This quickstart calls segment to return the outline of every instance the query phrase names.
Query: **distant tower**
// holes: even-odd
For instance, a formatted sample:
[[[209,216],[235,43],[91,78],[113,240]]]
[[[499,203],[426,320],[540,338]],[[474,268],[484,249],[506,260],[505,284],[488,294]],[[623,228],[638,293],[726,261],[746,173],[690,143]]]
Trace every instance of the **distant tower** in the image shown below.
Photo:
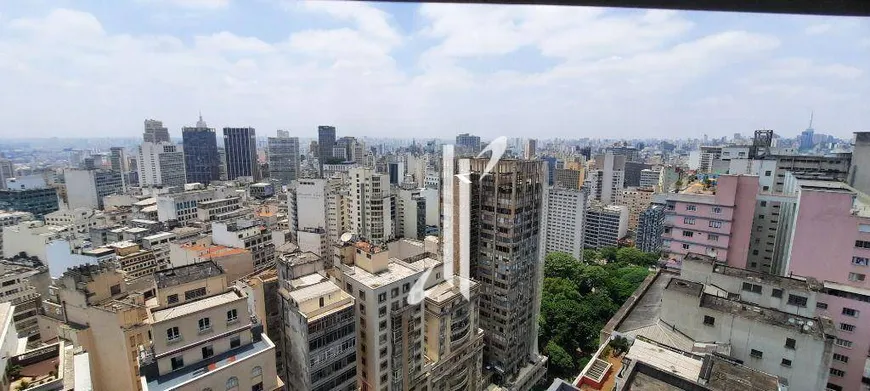
[[[224,145],[226,157],[227,175],[227,180],[234,180],[240,177],[252,177],[256,181],[260,180],[260,172],[257,161],[256,140],[255,129],[250,127],[244,128],[230,128],[223,128]]]
[[[803,151],[812,149],[814,145],[814,140],[813,142],[814,134],[814,130],[812,126],[814,113],[812,111],[811,114],[809,125],[807,129],[801,133],[799,147],[799,149]]]
[[[220,180],[220,158],[218,153],[215,129],[208,127],[200,112],[199,117],[195,127],[182,127],[182,136],[185,156],[186,174],[186,181],[189,183],[197,183],[208,184],[212,181]]]

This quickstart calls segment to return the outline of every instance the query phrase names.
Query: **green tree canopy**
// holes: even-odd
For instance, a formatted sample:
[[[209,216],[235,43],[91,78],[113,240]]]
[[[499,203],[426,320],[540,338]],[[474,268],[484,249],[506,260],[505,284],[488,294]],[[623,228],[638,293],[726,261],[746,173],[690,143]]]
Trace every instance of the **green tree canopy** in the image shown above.
[[[574,361],[571,355],[560,346],[551,340],[545,347],[545,353],[549,359],[548,370],[552,370],[554,375],[560,377],[574,374],[575,369]]]
[[[554,252],[548,254],[545,259],[544,272],[544,277],[557,277],[573,279],[580,273],[583,267],[583,263],[575,258],[570,254],[562,252]]]

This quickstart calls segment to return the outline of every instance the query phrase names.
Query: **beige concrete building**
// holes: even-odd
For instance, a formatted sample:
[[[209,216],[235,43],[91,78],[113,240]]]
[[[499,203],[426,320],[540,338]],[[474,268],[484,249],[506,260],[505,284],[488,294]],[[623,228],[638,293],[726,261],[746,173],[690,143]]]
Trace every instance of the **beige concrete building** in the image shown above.
[[[146,390],[279,390],[283,385],[276,374],[274,345],[264,332],[256,317],[248,312],[246,293],[235,287],[227,287],[225,274],[214,262],[204,262],[161,271],[154,275],[157,292],[157,306],[147,310],[147,318],[153,329],[152,340],[140,346],[139,360],[141,389]]]
[[[640,215],[644,211],[651,205],[654,192],[652,188],[631,188],[623,190],[622,197],[622,204],[628,208],[628,229],[636,232]]]
[[[128,277],[135,278],[150,275],[159,269],[154,251],[142,249],[140,245],[129,241],[122,242],[111,243],[106,246],[115,249],[117,257],[116,261],[122,270],[127,273]]]
[[[563,188],[576,190],[581,188],[585,179],[585,169],[569,169],[555,169],[554,176],[554,184]]]
[[[20,337],[35,341],[39,341],[39,330],[37,318],[42,296],[47,295],[51,281],[48,268],[38,263],[28,265],[11,260],[3,260],[0,264],[0,302],[10,302],[14,307],[13,315],[16,329]]]
[[[250,274],[254,272],[254,267],[253,256],[250,250],[211,244],[207,244],[196,242],[189,243],[174,243],[170,245],[170,252],[173,267],[177,267],[205,261],[212,261],[219,265],[225,272],[228,281],[234,281]]]

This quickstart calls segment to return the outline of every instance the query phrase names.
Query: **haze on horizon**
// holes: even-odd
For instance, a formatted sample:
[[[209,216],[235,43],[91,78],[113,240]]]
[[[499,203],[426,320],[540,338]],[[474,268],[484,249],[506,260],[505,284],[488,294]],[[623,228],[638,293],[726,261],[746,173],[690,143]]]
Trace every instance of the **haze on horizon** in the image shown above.
[[[144,0],[117,2],[63,0],[6,2],[0,9],[0,104],[1,138],[40,137],[140,137],[144,118],[161,119],[176,138],[182,126],[193,126],[200,110],[210,127],[254,126],[260,136],[272,135],[280,127],[299,137],[316,137],[316,125],[331,124],[343,135],[413,138],[450,138],[465,131],[482,137],[593,138],[645,138],[722,137],[766,127],[790,138],[806,128],[813,110],[815,132],[848,139],[853,132],[870,129],[870,21],[859,18],[509,5],[409,4],[217,0]]]

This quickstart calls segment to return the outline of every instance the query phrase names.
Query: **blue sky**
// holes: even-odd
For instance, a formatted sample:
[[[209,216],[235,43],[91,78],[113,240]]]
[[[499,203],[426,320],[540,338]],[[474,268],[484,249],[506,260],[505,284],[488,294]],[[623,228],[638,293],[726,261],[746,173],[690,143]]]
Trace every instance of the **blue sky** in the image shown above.
[[[815,111],[815,131],[848,138],[853,131],[870,130],[870,21],[852,18],[673,11],[518,6],[320,2],[269,0],[134,0],[128,1],[0,0],[0,105],[1,137],[42,136],[138,136],[145,118],[162,119],[173,134],[194,123],[199,109],[211,126],[254,126],[262,136],[283,128],[300,137],[314,136],[317,124],[335,124],[340,134],[423,138],[469,132],[486,137],[603,138],[721,136],[768,127],[787,137],[805,129],[811,109]]]

